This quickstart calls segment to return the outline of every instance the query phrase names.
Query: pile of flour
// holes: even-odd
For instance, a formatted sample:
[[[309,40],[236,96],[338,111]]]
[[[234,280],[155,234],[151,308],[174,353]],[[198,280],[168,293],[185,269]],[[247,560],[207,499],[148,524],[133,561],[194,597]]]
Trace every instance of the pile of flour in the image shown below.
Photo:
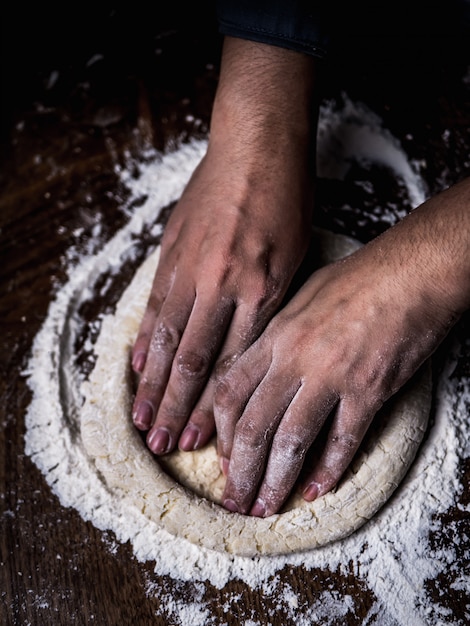
[[[137,509],[124,507],[120,499],[107,491],[86,454],[81,442],[78,428],[81,402],[80,387],[83,377],[74,358],[75,340],[83,330],[84,323],[79,314],[81,304],[94,296],[99,278],[117,273],[126,261],[136,257],[139,236],[151,229],[157,212],[178,199],[193,170],[205,152],[206,142],[199,140],[183,144],[167,155],[151,154],[141,163],[139,177],[135,175],[135,162],[119,171],[120,179],[129,191],[128,207],[139,205],[130,212],[127,224],[97,253],[79,255],[73,250],[67,280],[58,289],[43,325],[35,339],[27,373],[32,399],[26,417],[25,448],[64,507],[72,507],[109,537],[110,530],[118,542],[130,542],[137,560],[155,562],[155,571],[179,581],[208,582],[220,590],[231,580],[238,579],[276,599],[280,607],[300,626],[319,622],[325,625],[350,611],[352,599],[326,591],[311,606],[299,605],[293,590],[275,576],[287,564],[301,566],[306,570],[321,568],[347,575],[352,562],[377,600],[363,624],[372,623],[378,615],[382,626],[407,626],[412,616],[413,626],[456,623],[440,605],[431,605],[424,582],[455,569],[455,550],[431,547],[430,537],[437,517],[458,504],[462,488],[458,476],[459,462],[470,455],[467,409],[470,399],[470,382],[451,376],[455,361],[452,349],[437,386],[433,425],[412,468],[392,499],[373,519],[347,539],[323,548],[287,556],[246,559],[209,551],[174,537],[151,523]],[[333,103],[325,103],[321,111],[318,148],[318,174],[322,177],[342,178],[353,160],[367,160],[391,168],[406,187],[412,207],[419,204],[426,198],[426,190],[417,165],[410,162],[397,141],[382,127],[381,120],[364,107],[345,99],[339,108]],[[161,612],[175,623],[201,625],[214,624],[202,590],[191,600],[182,600],[154,587],[149,579],[146,593],[159,592]],[[470,581],[464,572],[455,572],[455,584],[468,589]],[[392,223],[403,215],[388,215]],[[454,345],[455,355],[462,346]]]

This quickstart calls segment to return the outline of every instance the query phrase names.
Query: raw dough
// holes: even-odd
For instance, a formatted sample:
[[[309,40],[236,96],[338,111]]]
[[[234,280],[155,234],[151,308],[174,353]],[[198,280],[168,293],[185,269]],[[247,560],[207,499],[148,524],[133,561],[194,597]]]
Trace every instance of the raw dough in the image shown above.
[[[82,440],[88,455],[110,490],[118,497],[126,499],[129,505],[138,507],[142,513],[172,534],[206,548],[246,556],[284,554],[318,547],[348,536],[378,512],[401,482],[414,458],[427,427],[431,401],[431,376],[429,367],[423,368],[406,387],[390,401],[377,416],[353,463],[336,490],[311,503],[307,503],[299,496],[291,497],[280,514],[264,519],[230,513],[219,505],[224,479],[220,472],[214,443],[197,452],[176,452],[159,460],[151,454],[131,420],[132,394],[130,352],[147,300],[159,256],[158,247],[140,267],[118,303],[115,314],[105,316],[95,348],[97,359],[93,372],[83,386],[84,404],[80,419]],[[325,231],[315,231],[315,247],[319,254],[318,263],[326,263],[351,253],[360,245],[354,240]]]

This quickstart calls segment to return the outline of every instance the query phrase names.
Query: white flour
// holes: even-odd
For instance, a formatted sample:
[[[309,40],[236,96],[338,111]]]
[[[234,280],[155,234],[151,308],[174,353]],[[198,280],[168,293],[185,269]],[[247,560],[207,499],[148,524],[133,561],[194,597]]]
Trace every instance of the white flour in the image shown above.
[[[64,507],[72,507],[101,530],[113,532],[118,542],[130,542],[138,561],[155,561],[155,571],[179,581],[195,582],[193,599],[184,601],[147,581],[147,594],[158,593],[161,599],[160,613],[178,623],[204,626],[215,623],[204,598],[202,582],[207,581],[220,590],[231,580],[240,579],[276,601],[278,607],[299,626],[315,623],[328,624],[354,609],[352,597],[325,589],[312,605],[299,601],[293,589],[275,575],[287,564],[302,566],[306,571],[317,568],[348,574],[351,565],[377,599],[363,624],[377,623],[383,626],[458,624],[440,605],[431,605],[424,583],[456,568],[454,548],[432,547],[430,538],[437,516],[458,505],[461,486],[457,472],[459,462],[470,455],[467,410],[470,397],[469,382],[450,377],[455,357],[451,354],[437,387],[434,423],[413,467],[393,498],[371,521],[349,538],[321,549],[289,556],[246,559],[211,552],[174,538],[148,522],[137,509],[125,508],[119,498],[109,494],[86,455],[81,443],[77,423],[79,412],[81,375],[74,361],[74,340],[84,328],[78,310],[81,303],[92,296],[99,277],[117,272],[125,261],[135,257],[139,235],[152,224],[158,211],[178,199],[189,177],[205,151],[206,141],[193,141],[164,156],[154,155],[141,166],[138,178],[125,169],[119,172],[121,180],[130,190],[129,206],[134,199],[146,197],[145,201],[130,214],[129,221],[98,253],[78,257],[72,253],[67,283],[59,288],[42,328],[36,337],[27,373],[33,396],[26,418],[25,448]],[[425,187],[416,166],[411,164],[397,142],[370,111],[347,100],[339,111],[326,103],[322,109],[319,134],[318,174],[323,177],[343,177],[353,158],[376,162],[390,167],[406,186],[413,207],[425,200]],[[468,572],[455,572],[455,585],[465,591],[470,585]],[[383,217],[392,223],[403,215],[398,213]],[[247,626],[261,623],[254,617],[243,622]],[[105,532],[104,542],[109,542],[109,534]]]

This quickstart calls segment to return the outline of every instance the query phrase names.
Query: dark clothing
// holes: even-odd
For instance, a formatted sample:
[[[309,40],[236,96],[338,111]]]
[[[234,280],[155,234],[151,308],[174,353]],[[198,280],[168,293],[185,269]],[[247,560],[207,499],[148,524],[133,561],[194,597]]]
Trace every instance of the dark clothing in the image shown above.
[[[433,3],[428,0],[396,0],[392,3],[368,2],[360,0],[217,0],[217,16],[220,34],[278,46],[324,58],[332,49],[346,55],[358,46],[366,46],[377,53],[386,48],[388,55],[402,54],[421,44],[443,52],[458,39],[469,46],[470,0],[441,0]]]
[[[229,0],[220,0],[217,4],[217,13],[220,32],[224,35],[249,39],[261,43],[271,44],[314,55],[320,57],[324,57],[327,51],[329,36],[328,21],[322,3],[309,2],[305,0],[293,0],[288,2],[280,0],[249,0],[245,1]]]

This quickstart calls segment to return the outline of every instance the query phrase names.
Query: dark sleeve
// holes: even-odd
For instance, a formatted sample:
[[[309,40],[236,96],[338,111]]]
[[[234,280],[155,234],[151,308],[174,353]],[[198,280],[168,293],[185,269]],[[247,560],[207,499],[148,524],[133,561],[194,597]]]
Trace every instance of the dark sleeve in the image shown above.
[[[250,0],[246,1],[228,0],[217,0],[217,17],[220,34],[247,39],[261,43],[271,44],[320,57],[324,57],[327,51],[329,36],[329,21],[325,6],[328,2],[301,0]]]

